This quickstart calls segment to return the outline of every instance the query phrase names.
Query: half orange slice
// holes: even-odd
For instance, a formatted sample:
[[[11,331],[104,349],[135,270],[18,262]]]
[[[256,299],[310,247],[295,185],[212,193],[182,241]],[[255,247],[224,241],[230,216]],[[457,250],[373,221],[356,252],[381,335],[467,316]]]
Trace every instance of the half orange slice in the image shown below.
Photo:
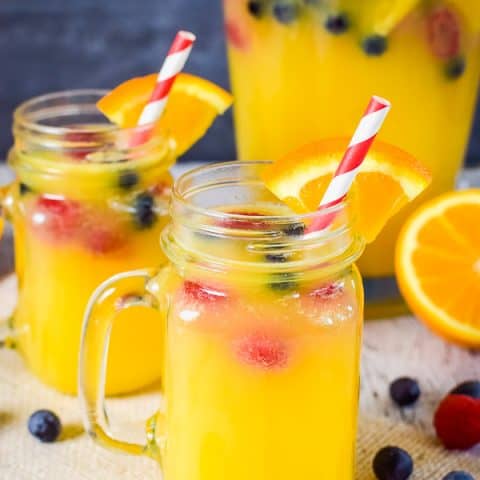
[[[352,201],[357,221],[356,225],[360,233],[367,242],[373,241],[380,232],[387,220],[418,195],[429,185],[431,178],[429,173],[414,157],[394,146],[377,141],[367,156],[353,186]],[[281,200],[297,212],[305,212],[314,211],[318,206],[328,185],[331,180],[348,145],[349,140],[340,138],[324,140],[307,145],[287,155],[264,170],[263,179],[267,187]]]
[[[480,347],[480,189],[447,193],[423,205],[411,216],[403,228],[398,241],[396,255],[396,273],[400,289],[412,311],[434,331],[447,338],[467,346]]]
[[[228,92],[209,81],[189,74],[180,74],[177,78],[170,93],[165,112],[155,127],[155,132],[159,134],[167,134],[174,138],[177,144],[177,155],[180,156],[184,153],[205,134],[218,115],[223,114],[233,104],[233,98]],[[118,86],[98,102],[97,107],[111,122],[123,128],[135,127],[144,107],[149,100],[157,80],[157,74],[152,74],[147,76],[134,78],[127,81]]]

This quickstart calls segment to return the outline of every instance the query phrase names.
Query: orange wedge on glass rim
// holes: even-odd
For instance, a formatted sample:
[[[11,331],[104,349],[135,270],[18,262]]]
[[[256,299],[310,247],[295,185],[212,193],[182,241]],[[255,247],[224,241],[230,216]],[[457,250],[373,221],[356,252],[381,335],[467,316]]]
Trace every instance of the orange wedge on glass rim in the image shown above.
[[[412,311],[431,329],[446,338],[461,344],[472,347],[480,348],[480,189],[447,193],[421,206],[408,220],[402,230],[397,244],[396,259],[396,273],[400,289]]]
[[[377,140],[364,161],[361,169],[353,184],[351,197],[356,219],[355,227],[367,243],[375,239],[389,218],[420,194],[429,185],[431,178],[429,172],[411,155],[398,148]],[[349,139],[339,138],[324,140],[306,145],[287,155],[266,168],[263,173],[263,179],[268,189],[278,198],[297,212],[302,213],[316,210],[349,143]]]
[[[199,77],[184,73],[177,77],[169,96],[165,112],[155,126],[155,134],[167,134],[175,140],[177,145],[176,152],[179,157],[184,153],[205,134],[218,115],[223,114],[233,104],[233,97],[228,92],[211,82]],[[149,100],[156,83],[158,74],[152,74],[147,76],[133,78],[119,85],[97,103],[98,109],[113,123],[123,128],[132,128],[136,125],[142,111]]]

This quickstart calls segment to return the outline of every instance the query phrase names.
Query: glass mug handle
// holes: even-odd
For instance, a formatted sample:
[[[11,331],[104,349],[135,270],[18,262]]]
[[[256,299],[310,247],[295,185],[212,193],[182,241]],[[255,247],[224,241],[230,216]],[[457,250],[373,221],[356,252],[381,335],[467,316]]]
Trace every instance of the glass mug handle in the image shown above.
[[[6,222],[10,222],[9,216],[10,216],[14,201],[12,194],[12,190],[16,184],[15,180],[11,180],[11,181],[0,186],[0,239],[2,238]],[[0,318],[0,348],[15,348],[16,342],[16,333],[12,331],[12,328],[10,324],[10,319],[6,318]],[[0,255],[2,255],[1,250]]]
[[[7,211],[11,208],[12,198],[10,194],[12,188],[15,184],[15,180],[0,186],[0,238],[2,237],[5,224],[7,220],[7,214],[6,216]]]
[[[97,442],[107,448],[120,450],[133,455],[146,455],[154,458],[159,461],[159,449],[153,433],[155,429],[155,418],[151,418],[151,431],[147,436],[147,441],[145,445],[129,442],[114,438],[109,431],[109,423],[108,416],[105,406],[105,389],[107,369],[107,364],[110,336],[116,317],[122,311],[129,308],[139,306],[147,307],[160,311],[162,304],[153,293],[149,292],[149,282],[159,275],[158,270],[145,269],[117,274],[104,282],[96,289],[88,303],[83,322],[79,361],[78,388],[83,414],[85,427],[90,436]],[[166,273],[169,267],[165,267],[159,272]]]

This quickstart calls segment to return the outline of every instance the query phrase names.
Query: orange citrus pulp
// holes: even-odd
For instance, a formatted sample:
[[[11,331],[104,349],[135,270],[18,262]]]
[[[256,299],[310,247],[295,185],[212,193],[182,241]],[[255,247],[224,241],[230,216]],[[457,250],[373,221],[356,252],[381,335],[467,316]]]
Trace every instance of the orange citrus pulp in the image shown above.
[[[351,194],[356,220],[356,228],[367,242],[373,241],[380,232],[387,220],[418,195],[429,185],[431,178],[429,173],[417,160],[407,153],[391,145],[377,141],[368,154],[354,183]],[[282,158],[264,170],[263,179],[268,189],[296,212],[305,212],[314,211],[318,206],[349,143],[348,139],[339,138],[324,140],[306,145]]]
[[[182,155],[205,134],[218,115],[222,114],[232,105],[233,97],[226,91],[209,81],[189,74],[180,74],[177,78],[169,95],[165,112],[155,126],[155,134],[167,134],[175,139],[177,146],[176,151],[177,155]],[[97,105],[100,111],[113,123],[124,128],[131,128],[136,126],[141,113],[149,99],[157,81],[158,74],[153,74],[142,77],[137,77],[122,83],[100,100]]]
[[[480,348],[480,189],[447,193],[421,206],[409,219],[403,228],[397,244],[396,257],[396,272],[400,289],[412,311],[433,330],[449,339],[468,346]]]

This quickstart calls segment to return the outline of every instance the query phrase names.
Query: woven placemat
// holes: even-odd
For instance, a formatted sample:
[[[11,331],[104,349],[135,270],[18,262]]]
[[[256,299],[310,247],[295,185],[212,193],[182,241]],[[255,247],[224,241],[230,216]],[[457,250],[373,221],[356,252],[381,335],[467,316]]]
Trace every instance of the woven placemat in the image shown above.
[[[0,351],[0,479],[5,480],[110,480],[131,479],[152,480],[161,478],[155,462],[148,459],[132,457],[104,450],[93,443],[82,430],[78,401],[74,398],[63,396],[43,386],[27,372],[15,351]],[[480,475],[480,455],[476,453],[448,453],[441,447],[433,436],[423,433],[416,427],[382,418],[363,416],[361,420],[358,445],[358,466],[357,479],[362,480],[374,479],[371,469],[372,458],[378,449],[389,444],[399,446],[411,452],[415,462],[414,480],[440,480],[445,473],[454,469],[464,469],[475,475]],[[153,412],[159,401],[159,394],[153,389],[135,397],[109,400],[114,425],[121,417],[124,429],[146,416],[146,412]],[[58,443],[47,445],[41,444],[28,433],[26,424],[30,414],[40,408],[48,408],[58,413],[64,424],[64,434]]]
[[[392,445],[402,447],[411,453],[415,462],[415,471],[412,480],[441,480],[444,474],[452,470],[465,469],[480,479],[480,449],[466,453],[446,452],[439,444],[432,432],[431,423],[432,412],[442,395],[453,385],[464,379],[480,377],[480,357],[475,353],[452,346],[432,335],[411,316],[367,324],[364,343],[362,385],[362,412],[359,431],[357,480],[374,480],[371,465],[374,454],[383,446]],[[132,457],[104,450],[91,441],[83,431],[77,399],[59,394],[45,387],[27,371],[16,351],[0,350],[0,480],[157,480],[161,478],[157,466],[149,459]],[[157,388],[152,389],[134,397],[108,400],[111,423],[122,425],[124,429],[117,433],[123,437],[127,431],[130,439],[141,441],[144,436],[140,421],[158,408],[160,399]],[[415,410],[404,416],[388,399],[388,384],[390,380],[406,373],[416,376],[424,388],[421,402]],[[59,442],[49,445],[41,444],[29,434],[26,426],[29,415],[39,408],[49,408],[59,415],[64,425],[64,432]],[[15,279],[10,277],[0,283],[0,318],[10,312],[15,303]]]

